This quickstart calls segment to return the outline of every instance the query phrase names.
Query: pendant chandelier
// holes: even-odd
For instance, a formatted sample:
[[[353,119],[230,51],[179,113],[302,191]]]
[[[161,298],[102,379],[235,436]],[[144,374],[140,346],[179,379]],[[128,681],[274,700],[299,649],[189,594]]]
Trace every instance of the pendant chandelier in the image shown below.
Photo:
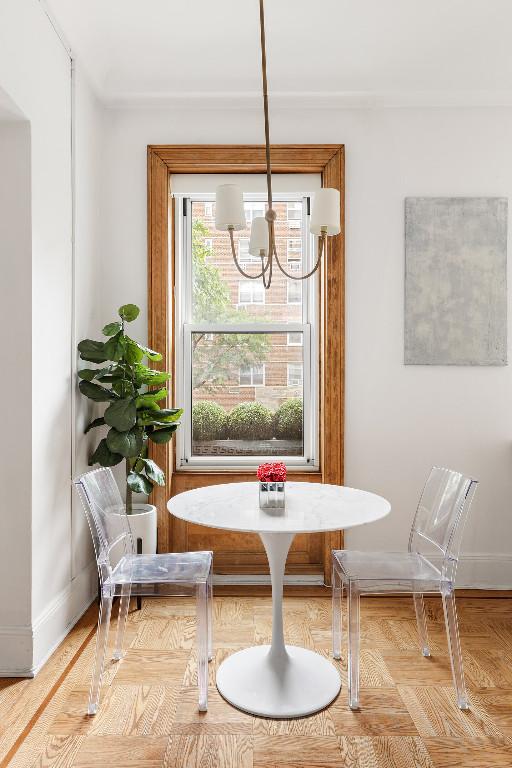
[[[310,225],[310,232],[318,237],[318,250],[316,262],[312,269],[305,274],[299,275],[287,271],[279,259],[276,246],[275,231],[276,212],[273,207],[268,99],[267,84],[264,8],[264,0],[259,0],[262,79],[265,134],[267,190],[267,209],[264,217],[255,217],[252,222],[249,246],[249,255],[261,258],[261,270],[256,274],[247,273],[240,265],[237,257],[233,232],[245,229],[246,223],[242,190],[237,184],[224,184],[217,187],[216,194],[216,230],[229,232],[233,260],[237,269],[246,279],[262,279],[264,286],[267,290],[271,286],[274,263],[287,278],[294,280],[304,280],[312,276],[320,266],[323,254],[327,252],[327,237],[340,233],[340,194],[337,189],[323,188],[314,193]]]

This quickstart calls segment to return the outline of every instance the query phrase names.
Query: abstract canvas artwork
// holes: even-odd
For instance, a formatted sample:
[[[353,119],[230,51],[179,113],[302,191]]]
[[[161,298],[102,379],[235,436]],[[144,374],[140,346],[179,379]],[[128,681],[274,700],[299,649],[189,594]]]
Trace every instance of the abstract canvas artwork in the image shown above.
[[[413,197],[405,199],[405,365],[505,365],[507,361],[507,198],[460,198]]]

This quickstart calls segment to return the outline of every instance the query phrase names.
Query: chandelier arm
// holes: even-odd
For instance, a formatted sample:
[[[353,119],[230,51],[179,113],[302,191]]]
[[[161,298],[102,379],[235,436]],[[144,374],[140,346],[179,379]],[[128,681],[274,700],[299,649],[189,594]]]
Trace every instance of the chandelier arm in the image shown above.
[[[260,26],[261,59],[262,75],[263,97],[264,114],[265,134],[266,168],[268,205],[271,210],[273,201],[272,194],[271,165],[270,154],[270,139],[269,120],[268,97],[268,90],[266,64],[265,16],[264,15],[264,0],[259,0]]]
[[[236,255],[236,251],[234,243],[233,230],[229,229],[230,240],[231,246],[232,255],[234,263],[237,269],[241,275],[248,279],[257,279],[262,277],[265,283],[265,272],[270,268],[270,275],[271,273],[271,263],[272,257],[270,253],[267,258],[267,262],[263,268],[262,271],[254,275],[248,273],[243,270],[240,266],[237,259]]]
[[[327,236],[325,233],[318,238],[318,253],[317,260],[313,268],[308,272],[302,275],[294,275],[293,273],[289,273],[283,266],[280,261],[274,243],[274,255],[278,266],[281,271],[287,278],[298,281],[304,280],[312,276],[318,269],[321,263],[323,253],[327,254]]]

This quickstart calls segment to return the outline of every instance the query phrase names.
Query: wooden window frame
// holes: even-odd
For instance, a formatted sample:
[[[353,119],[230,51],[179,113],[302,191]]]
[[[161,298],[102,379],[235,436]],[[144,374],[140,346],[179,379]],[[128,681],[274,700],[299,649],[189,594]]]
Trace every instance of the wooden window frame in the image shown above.
[[[320,383],[320,468],[318,472],[293,472],[294,479],[343,485],[344,477],[344,337],[345,313],[344,290],[344,211],[344,145],[271,145],[272,169],[274,173],[321,173],[322,186],[338,188],[341,199],[341,234],[328,239],[327,259],[323,261],[321,276]],[[170,174],[239,173],[265,173],[265,147],[261,145],[148,145],[147,150],[148,244],[148,344],[162,353],[164,359],[154,367],[174,371],[174,239],[172,235],[173,210],[170,186]],[[233,471],[183,472],[174,470],[174,455],[172,442],[170,451],[167,445],[151,445],[152,456],[165,471],[166,485],[154,489],[151,502],[158,508],[158,552],[180,551],[184,544],[185,524],[170,518],[166,505],[169,496],[191,488],[233,480],[244,481],[254,479],[254,472]],[[343,545],[342,531],[324,534],[323,560],[325,584],[330,583],[330,551]]]

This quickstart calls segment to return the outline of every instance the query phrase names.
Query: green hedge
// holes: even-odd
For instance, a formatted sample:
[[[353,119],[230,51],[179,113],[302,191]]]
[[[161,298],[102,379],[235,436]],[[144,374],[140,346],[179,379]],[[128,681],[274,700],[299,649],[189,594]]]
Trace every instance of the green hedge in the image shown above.
[[[298,398],[292,398],[280,405],[274,415],[274,433],[276,438],[285,439],[302,439],[303,427],[303,407],[302,400]]]
[[[228,416],[228,434],[231,439],[243,439],[264,440],[273,438],[273,415],[271,410],[260,403],[256,402],[246,402],[235,406]]]
[[[193,440],[200,441],[223,439],[226,435],[226,427],[228,415],[224,409],[215,402],[202,401],[195,404],[192,409]]]

